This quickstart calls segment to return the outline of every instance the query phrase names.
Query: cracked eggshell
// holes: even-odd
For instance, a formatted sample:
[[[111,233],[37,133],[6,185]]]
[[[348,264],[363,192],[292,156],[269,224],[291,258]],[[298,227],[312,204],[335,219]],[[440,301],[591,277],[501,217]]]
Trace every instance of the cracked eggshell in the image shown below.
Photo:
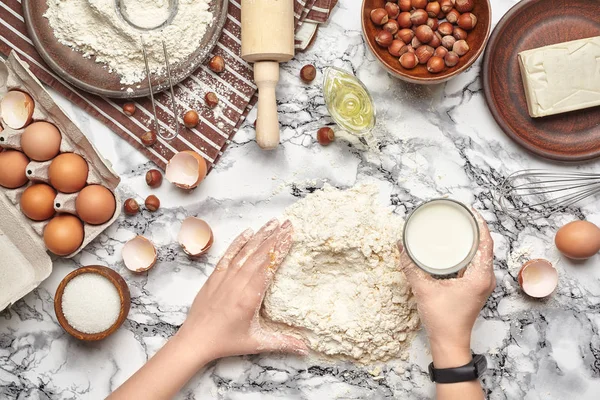
[[[170,182],[183,189],[192,189],[198,186],[202,180],[206,177],[207,171],[207,163],[201,156],[194,152],[188,150],[184,150],[174,155],[166,166],[165,176]]]
[[[27,93],[16,90],[12,90],[5,94],[0,103],[0,111],[2,120],[10,127],[14,129],[21,129],[31,122],[35,106],[33,99]]]
[[[558,284],[558,272],[549,261],[542,259],[535,259],[527,262],[523,265],[518,275],[518,282],[523,291],[528,295],[535,298],[543,298],[548,296],[554,292]]]
[[[122,256],[126,267],[130,270],[137,273],[144,272],[150,269],[155,265],[157,258],[156,248],[154,246],[149,240],[142,236],[137,236],[125,244],[122,250]]]
[[[198,257],[206,253],[211,247],[214,240],[213,233],[209,225],[205,221],[195,217],[187,217],[182,223],[178,236],[178,240],[185,253],[191,257]]]

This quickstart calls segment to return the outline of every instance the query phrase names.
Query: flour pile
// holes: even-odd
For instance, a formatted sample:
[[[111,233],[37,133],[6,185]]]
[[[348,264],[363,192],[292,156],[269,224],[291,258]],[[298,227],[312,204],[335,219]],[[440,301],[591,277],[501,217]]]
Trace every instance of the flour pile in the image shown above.
[[[403,358],[419,324],[415,301],[403,273],[398,270],[399,254],[396,244],[401,238],[404,221],[377,203],[378,188],[364,184],[344,192],[328,186],[321,191],[315,192],[287,209],[285,216],[292,221],[294,228],[294,244],[287,258],[278,270],[273,283],[266,295],[261,313],[265,326],[304,339],[310,348],[321,354],[365,364],[396,358]]]
[[[97,62],[107,64],[111,71],[119,74],[124,85],[130,85],[142,81],[146,76],[141,43],[140,32],[126,23],[117,11],[114,0],[47,0],[48,9],[44,15],[48,20],[59,42],[83,54],[85,58],[95,56]],[[165,66],[162,43],[164,39],[171,65],[187,59],[198,47],[208,27],[213,22],[213,16],[209,9],[210,0],[179,0],[177,13],[170,24],[158,31],[145,32],[144,37],[151,71],[161,73]],[[139,26],[155,26],[166,20],[169,14],[168,9],[169,0],[120,0],[124,11],[129,15],[132,22]]]

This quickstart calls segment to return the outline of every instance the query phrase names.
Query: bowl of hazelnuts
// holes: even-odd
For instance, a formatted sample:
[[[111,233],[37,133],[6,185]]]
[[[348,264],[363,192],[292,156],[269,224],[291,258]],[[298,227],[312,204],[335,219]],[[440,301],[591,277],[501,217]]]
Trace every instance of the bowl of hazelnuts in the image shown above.
[[[491,6],[489,0],[363,0],[362,11],[362,27],[364,36],[368,46],[376,57],[390,73],[403,80],[419,84],[434,84],[446,81],[466,70],[482,54],[489,36],[491,24]]]

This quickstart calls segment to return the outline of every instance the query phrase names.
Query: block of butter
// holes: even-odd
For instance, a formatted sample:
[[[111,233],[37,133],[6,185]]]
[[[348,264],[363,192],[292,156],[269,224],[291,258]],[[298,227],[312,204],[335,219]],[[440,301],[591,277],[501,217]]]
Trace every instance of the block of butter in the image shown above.
[[[530,116],[535,118],[592,107],[600,105],[600,36],[557,44],[520,52],[518,56]]]

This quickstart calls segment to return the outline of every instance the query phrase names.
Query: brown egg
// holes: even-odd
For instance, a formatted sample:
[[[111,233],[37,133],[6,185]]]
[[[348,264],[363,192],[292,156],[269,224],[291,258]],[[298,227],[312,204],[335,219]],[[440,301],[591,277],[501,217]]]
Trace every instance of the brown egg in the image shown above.
[[[46,247],[53,253],[60,256],[66,256],[76,251],[82,243],[84,238],[84,232],[83,223],[75,216],[67,214],[63,214],[55,217],[48,223],[44,230],[43,236]]]
[[[76,201],[76,209],[77,213],[82,220],[88,224],[97,225],[102,224],[110,220],[113,216],[116,210],[116,201],[112,192],[103,186],[99,185],[91,185],[84,188],[78,195]]]
[[[28,126],[24,131],[21,137],[21,147],[24,153],[31,159],[37,161],[47,161],[55,157],[60,152],[61,139],[61,135],[58,129],[52,124],[43,121],[39,122],[36,122]]]
[[[54,188],[63,193],[74,193],[81,190],[86,184],[89,170],[87,162],[79,155],[72,153],[64,153],[57,156],[51,163],[48,171],[50,183]]]
[[[7,150],[0,153],[0,186],[11,189],[14,189],[25,185],[28,181],[26,174],[26,170],[29,160],[23,153],[13,150]]]
[[[35,184],[27,188],[23,193],[20,201],[21,211],[29,218],[35,221],[43,221],[52,217],[55,213],[54,204],[54,200],[56,196],[56,191],[47,184],[41,183],[39,184]]]
[[[600,251],[600,229],[594,224],[587,221],[575,221],[567,224],[558,230],[555,239],[555,243],[559,251],[568,258],[579,260],[587,259],[593,256]]]

